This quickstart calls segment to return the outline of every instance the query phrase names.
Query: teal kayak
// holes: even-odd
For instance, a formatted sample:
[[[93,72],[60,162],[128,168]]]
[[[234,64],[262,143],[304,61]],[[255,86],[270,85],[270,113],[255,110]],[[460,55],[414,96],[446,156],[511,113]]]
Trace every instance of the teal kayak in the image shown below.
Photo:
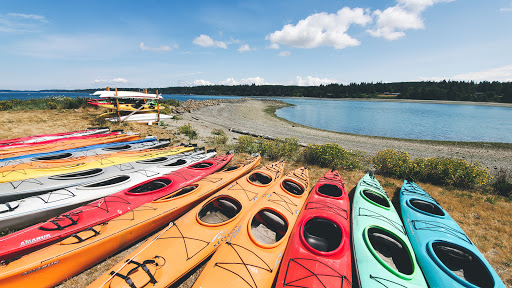
[[[473,288],[480,287],[506,287],[497,274],[460,227],[432,197],[414,182],[405,180],[400,190],[400,203],[403,220],[412,245],[416,253],[418,262],[430,287],[469,287]]]
[[[406,288],[421,287],[428,287],[424,277],[415,259],[415,255],[406,233],[405,229],[396,211],[386,193],[372,173],[368,173],[360,180],[356,187],[353,199],[352,212],[352,230],[354,259],[360,287],[402,287]]]

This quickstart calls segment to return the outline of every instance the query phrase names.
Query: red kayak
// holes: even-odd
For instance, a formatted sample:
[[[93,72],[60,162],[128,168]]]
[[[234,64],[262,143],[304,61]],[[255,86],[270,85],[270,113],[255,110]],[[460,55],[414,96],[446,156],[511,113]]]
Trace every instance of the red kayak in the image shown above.
[[[121,134],[120,130],[115,132],[113,132],[106,134],[96,134],[80,136],[74,136],[70,137],[53,139],[39,142],[32,142],[28,143],[24,142],[18,143],[14,143],[6,145],[0,145],[0,149],[4,149],[7,150],[11,148],[18,147],[27,147],[40,145],[44,145],[56,142],[66,141],[70,141],[83,139],[98,138],[112,136]]]
[[[86,130],[67,132],[61,133],[47,134],[43,134],[30,136],[11,139],[0,140],[0,145],[8,145],[8,144],[24,142],[29,141],[37,142],[41,139],[46,139],[51,138],[53,139],[71,137],[75,135],[88,134],[94,134],[103,133],[109,130],[105,128],[92,128]],[[40,141],[46,141],[42,140]]]
[[[67,212],[47,221],[35,225],[0,238],[0,263],[28,253],[90,227],[97,225],[126,213],[146,203],[156,200],[197,181],[221,169],[232,159],[233,154],[229,153],[202,161],[180,169],[166,175],[143,182],[134,186]]]
[[[321,178],[313,189],[301,211],[290,237],[280,268],[275,287],[321,287],[325,288],[332,287],[352,287],[352,273],[350,235],[350,203],[343,181],[337,170],[331,170]]]

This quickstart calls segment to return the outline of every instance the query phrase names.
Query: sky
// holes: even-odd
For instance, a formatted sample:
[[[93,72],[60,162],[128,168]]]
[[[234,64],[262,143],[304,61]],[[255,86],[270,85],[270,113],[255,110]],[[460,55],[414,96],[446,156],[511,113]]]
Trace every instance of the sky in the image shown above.
[[[0,90],[81,89],[107,87],[126,87],[149,88],[180,86],[253,84],[312,85],[339,83],[463,80],[468,81],[512,81],[512,0],[324,0],[180,1],[54,0],[50,1],[30,0],[0,0]]]

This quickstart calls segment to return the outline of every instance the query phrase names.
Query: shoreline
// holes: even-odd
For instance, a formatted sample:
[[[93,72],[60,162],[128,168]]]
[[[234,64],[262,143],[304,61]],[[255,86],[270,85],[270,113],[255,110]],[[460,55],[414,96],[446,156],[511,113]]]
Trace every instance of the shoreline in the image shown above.
[[[214,105],[189,110],[181,115],[184,120],[166,120],[165,124],[174,129],[189,122],[198,133],[200,138],[206,139],[213,136],[210,131],[220,128],[224,130],[229,138],[229,143],[233,143],[241,134],[230,131],[230,129],[247,132],[251,134],[266,136],[273,138],[296,138],[300,144],[318,144],[335,143],[349,150],[359,150],[372,156],[381,150],[388,149],[407,151],[412,158],[423,157],[439,157],[462,158],[470,162],[476,161],[492,170],[503,168],[512,170],[512,145],[507,143],[471,142],[457,142],[407,139],[360,135],[329,131],[306,126],[283,119],[274,114],[275,110],[289,105],[278,100],[243,98],[236,101],[224,101]]]

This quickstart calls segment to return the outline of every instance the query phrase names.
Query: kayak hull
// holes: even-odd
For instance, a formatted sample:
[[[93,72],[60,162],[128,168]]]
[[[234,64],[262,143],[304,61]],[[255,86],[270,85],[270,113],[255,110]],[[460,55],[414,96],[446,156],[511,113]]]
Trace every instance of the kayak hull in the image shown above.
[[[159,259],[162,265],[153,272],[152,277],[157,281],[152,287],[167,287],[171,285],[216,251],[220,244],[233,238],[240,231],[234,228],[242,216],[267,189],[281,177],[283,168],[283,162],[277,162],[251,172],[215,194],[175,221],[171,223],[153,238],[148,240],[110,270],[90,285],[90,287],[125,287],[126,282],[117,275],[126,275],[139,263],[143,263],[155,258]],[[256,185],[249,180],[258,172],[269,176],[273,179],[265,185]],[[149,275],[136,275],[132,273],[129,277],[134,280],[141,279],[147,279]]]
[[[352,241],[355,265],[360,287],[427,287],[424,277],[415,259],[415,255],[399,216],[385,192],[372,174],[366,174],[356,186],[352,206]]]
[[[506,287],[498,275],[460,227],[440,205],[426,192],[414,182],[405,180],[400,190],[400,202],[403,219],[407,233],[416,252],[416,256],[428,283],[432,287]]]
[[[309,189],[309,174],[306,168],[299,168],[288,173],[278,182],[271,187],[251,208],[240,221],[234,229],[237,233],[230,241],[224,242],[210,260],[195,283],[193,287],[271,287],[276,275],[293,226],[307,197]]]
[[[331,170],[320,179],[311,192],[293,230],[284,255],[276,283],[276,287],[352,287],[352,261],[350,239],[350,203],[343,180],[337,171]]]

